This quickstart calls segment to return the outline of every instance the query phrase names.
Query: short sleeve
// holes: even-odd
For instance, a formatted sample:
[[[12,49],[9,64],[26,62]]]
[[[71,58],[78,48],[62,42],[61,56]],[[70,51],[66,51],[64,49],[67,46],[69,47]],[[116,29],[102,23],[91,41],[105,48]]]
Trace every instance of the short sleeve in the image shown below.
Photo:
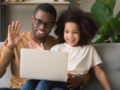
[[[58,51],[58,46],[56,45],[54,46],[49,50],[52,51]]]
[[[102,61],[95,48],[93,46],[92,48],[92,67],[102,63]]]

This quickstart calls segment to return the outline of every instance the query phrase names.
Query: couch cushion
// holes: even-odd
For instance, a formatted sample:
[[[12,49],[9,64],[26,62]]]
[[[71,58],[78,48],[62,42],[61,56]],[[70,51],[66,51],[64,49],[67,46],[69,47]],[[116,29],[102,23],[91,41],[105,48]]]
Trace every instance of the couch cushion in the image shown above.
[[[104,44],[99,44],[95,45],[95,47],[98,53],[103,61],[102,68],[103,66],[103,69],[108,77],[108,78],[110,82],[110,84],[112,88],[112,90],[120,90],[120,43],[102,43]],[[85,88],[82,90],[104,90],[103,88],[99,83],[94,76],[95,75],[92,75],[93,79],[93,81]]]

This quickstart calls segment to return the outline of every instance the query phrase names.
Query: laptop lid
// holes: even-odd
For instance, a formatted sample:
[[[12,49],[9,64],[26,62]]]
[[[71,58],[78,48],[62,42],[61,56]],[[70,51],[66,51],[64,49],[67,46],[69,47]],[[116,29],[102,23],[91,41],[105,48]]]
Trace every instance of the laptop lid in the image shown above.
[[[65,52],[58,52],[45,50],[31,49],[27,49],[23,48],[21,49],[20,64],[20,77],[24,78],[33,79],[37,79],[41,80],[42,79],[46,80],[59,81],[66,81],[67,79],[67,65],[68,61],[66,60],[68,60],[67,53]]]

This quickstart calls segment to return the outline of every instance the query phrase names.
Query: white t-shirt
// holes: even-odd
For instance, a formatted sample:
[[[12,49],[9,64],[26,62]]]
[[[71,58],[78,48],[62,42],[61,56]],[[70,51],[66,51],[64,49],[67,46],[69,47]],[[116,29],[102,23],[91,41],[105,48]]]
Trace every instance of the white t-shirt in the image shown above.
[[[51,50],[51,51],[55,51],[59,52],[57,51],[67,52],[68,54],[68,71],[69,73],[78,75],[78,74],[80,75],[87,74],[91,67],[93,67],[101,63],[102,63],[102,62],[94,47],[90,45],[82,46],[84,47],[79,46],[75,47],[72,47],[65,43],[61,44],[59,44],[52,47]]]

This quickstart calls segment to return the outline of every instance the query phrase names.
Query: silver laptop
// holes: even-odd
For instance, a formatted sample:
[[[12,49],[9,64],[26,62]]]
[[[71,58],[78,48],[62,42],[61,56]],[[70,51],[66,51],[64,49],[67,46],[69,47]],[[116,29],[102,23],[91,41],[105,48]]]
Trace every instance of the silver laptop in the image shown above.
[[[40,80],[42,79],[46,80],[59,81],[64,81],[64,83],[67,79],[67,64],[68,56],[66,52],[57,52],[45,50],[31,49],[27,49],[23,48],[21,49],[20,62],[20,77],[25,78],[32,79],[36,79]]]

